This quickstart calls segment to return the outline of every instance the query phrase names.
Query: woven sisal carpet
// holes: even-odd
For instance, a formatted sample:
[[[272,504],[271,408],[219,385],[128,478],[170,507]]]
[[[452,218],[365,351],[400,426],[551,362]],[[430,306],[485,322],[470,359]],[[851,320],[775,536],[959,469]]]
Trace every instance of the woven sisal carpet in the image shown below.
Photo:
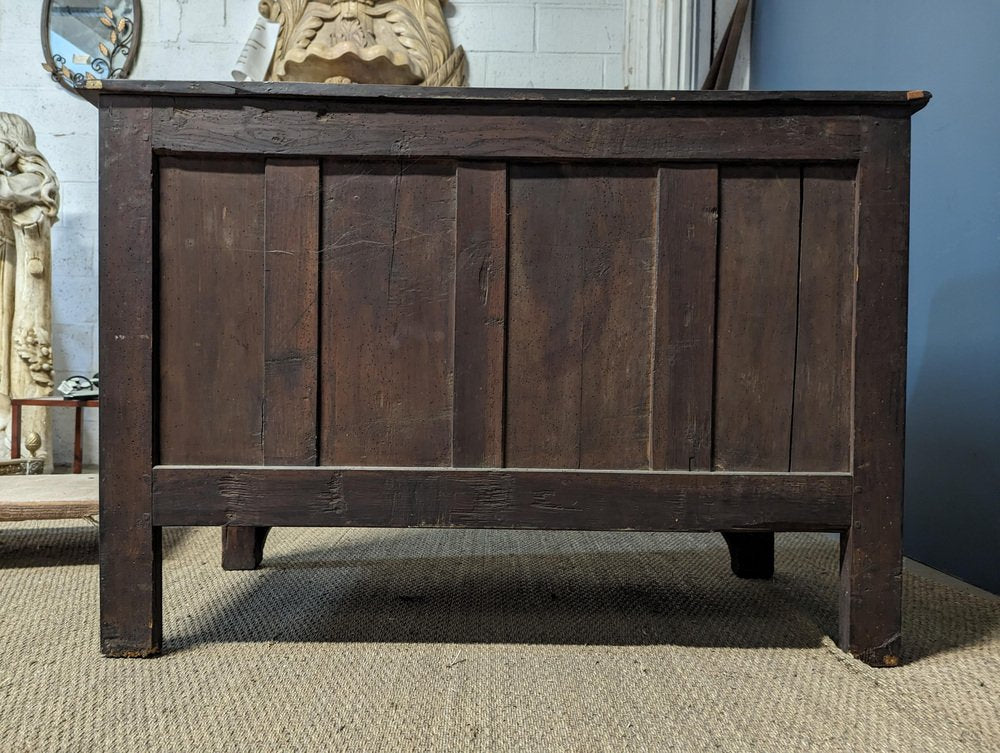
[[[0,532],[0,752],[353,751],[1000,751],[1000,602],[907,573],[905,587],[906,667],[873,671],[835,650],[829,637],[835,629],[835,542],[813,535],[779,535],[778,574],[772,583],[740,582],[731,576],[721,536],[679,535],[281,529],[271,533],[264,570],[252,573],[221,572],[218,529],[169,529],[165,538],[165,656],[154,660],[107,660],[98,655],[96,530],[87,522],[4,524]]]

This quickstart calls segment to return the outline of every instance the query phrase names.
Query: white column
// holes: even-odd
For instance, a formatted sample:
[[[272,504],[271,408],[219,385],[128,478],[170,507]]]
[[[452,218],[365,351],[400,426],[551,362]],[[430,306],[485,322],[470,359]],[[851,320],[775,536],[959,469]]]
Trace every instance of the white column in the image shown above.
[[[712,55],[725,31],[737,0],[625,0],[624,80],[626,89],[699,89],[708,71]],[[747,17],[731,84],[732,89],[749,89],[751,17]]]
[[[697,89],[708,68],[711,54],[712,0],[625,0],[625,46],[623,58],[625,88],[637,90],[650,89]]]

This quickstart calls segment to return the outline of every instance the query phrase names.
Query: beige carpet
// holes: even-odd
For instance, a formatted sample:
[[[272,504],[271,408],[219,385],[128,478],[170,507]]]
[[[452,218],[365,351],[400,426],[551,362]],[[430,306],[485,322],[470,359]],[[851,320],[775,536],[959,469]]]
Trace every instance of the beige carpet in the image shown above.
[[[841,654],[829,640],[835,625],[835,542],[815,535],[779,535],[778,576],[770,583],[741,582],[730,576],[721,537],[678,534],[608,534],[282,529],[271,534],[265,569],[251,574],[220,571],[218,529],[170,529],[165,540],[165,657],[148,660],[104,660],[98,652],[96,529],[86,522],[3,524],[0,531],[0,748],[5,753],[32,751],[193,751],[981,751],[1000,750],[1000,602],[908,573],[905,583],[906,667],[875,671]]]

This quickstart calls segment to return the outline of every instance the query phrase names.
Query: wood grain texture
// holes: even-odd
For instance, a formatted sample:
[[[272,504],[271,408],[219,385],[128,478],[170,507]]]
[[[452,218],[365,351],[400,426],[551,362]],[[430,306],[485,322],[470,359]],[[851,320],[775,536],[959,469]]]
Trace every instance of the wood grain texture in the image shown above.
[[[153,356],[156,334],[153,317],[155,224],[153,155],[151,145],[151,112],[148,100],[120,98],[101,106],[100,115],[100,259],[99,313],[101,328],[102,399],[99,417],[102,440],[100,446],[100,640],[102,652],[109,656],[150,656],[160,653],[162,636],[162,540],[160,527],[154,525],[150,470],[155,461]]]
[[[312,160],[283,161],[270,159],[265,166],[264,229],[264,398],[262,418],[263,463],[277,465],[313,465],[317,458],[317,375],[319,290],[320,180],[319,162]],[[222,533],[222,567],[226,570],[253,570],[260,564],[269,529],[226,526]]]
[[[580,432],[583,382],[582,363],[584,304],[582,293],[585,261],[578,237],[589,234],[581,226],[576,204],[565,193],[560,174],[568,169],[551,166],[513,167],[510,173],[509,198],[510,225],[506,432],[506,465],[518,467],[581,467]],[[551,208],[565,199],[570,210],[553,222]]]
[[[716,279],[718,224],[718,171],[716,167],[700,165],[688,167],[674,166],[661,168],[659,174],[659,212],[656,284],[656,318],[654,334],[654,365],[652,377],[652,406],[650,416],[650,455],[652,468],[667,470],[711,470],[713,382],[715,350]]]
[[[803,168],[801,237],[795,379],[790,469],[794,471],[846,471],[850,468],[853,361],[854,277],[856,257],[856,164],[831,166],[807,166]]]
[[[264,230],[264,179],[263,162],[164,158],[160,164],[159,317],[159,413],[160,457],[163,462],[220,463],[262,463],[264,456]]]
[[[504,390],[507,289],[507,172],[504,163],[462,163],[457,167],[457,191],[455,309],[453,441],[452,464],[458,467],[499,467],[503,466]]]
[[[871,137],[859,167],[858,249],[854,354],[855,365],[853,478],[854,482],[852,525],[842,537],[840,626],[840,646],[875,666],[892,666],[899,662],[901,643],[902,526],[908,266],[910,124],[908,119],[873,119],[867,125]]]
[[[320,169],[317,161],[286,161],[268,160],[265,171],[265,234],[264,353],[264,462],[273,465],[309,465],[317,462],[317,414],[320,218]]]
[[[349,468],[251,468],[160,467],[153,471],[158,525],[215,525],[226,520],[244,525],[397,526],[599,530],[839,530],[848,524],[851,483],[848,474],[755,474],[588,471],[505,469]]]
[[[727,167],[720,169],[720,212],[713,468],[720,470],[788,471],[795,358],[800,206],[800,171],[798,167]]]
[[[358,163],[327,161],[324,165],[321,361],[324,366],[320,375],[321,405],[320,463],[446,465],[451,463],[454,334],[453,307],[455,264],[455,180],[453,166],[403,162]]]
[[[238,107],[202,109],[198,100],[177,100],[175,106],[154,111],[154,147],[168,154],[235,154],[276,157],[326,155],[375,158],[413,158],[593,160],[693,161],[829,160],[857,158],[861,151],[858,118],[835,115],[821,120],[800,114],[760,117],[761,113],[736,114],[687,112],[683,117],[665,117],[668,112],[636,113],[627,118],[595,112],[585,107],[554,106],[550,112],[536,104],[502,108],[463,107],[460,120],[439,106],[399,108],[394,105],[351,106],[302,102],[292,110],[274,109],[265,102],[243,100]]]
[[[507,406],[507,466],[648,469],[652,311],[656,226],[656,173],[644,168],[595,167],[542,165],[512,167],[510,186],[510,271]]]

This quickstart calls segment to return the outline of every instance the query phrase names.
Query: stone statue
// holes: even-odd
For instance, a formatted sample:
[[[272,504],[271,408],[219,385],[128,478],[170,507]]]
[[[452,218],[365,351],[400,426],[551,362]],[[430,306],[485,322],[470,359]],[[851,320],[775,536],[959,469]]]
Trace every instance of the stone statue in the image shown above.
[[[59,183],[51,167],[36,147],[34,131],[28,122],[17,115],[0,112],[0,297],[0,433],[0,457],[10,457],[10,397],[47,397],[53,388],[53,367],[51,337],[51,226],[58,220],[59,200]],[[26,407],[22,413],[22,441],[35,432],[42,438],[41,453],[51,467],[51,433],[46,409]],[[27,457],[26,448],[22,448],[22,457]]]
[[[282,24],[269,75],[269,80],[339,83],[373,83],[433,86],[464,86],[467,82],[467,61],[462,47],[454,48],[442,11],[443,0],[261,0],[260,15]]]

